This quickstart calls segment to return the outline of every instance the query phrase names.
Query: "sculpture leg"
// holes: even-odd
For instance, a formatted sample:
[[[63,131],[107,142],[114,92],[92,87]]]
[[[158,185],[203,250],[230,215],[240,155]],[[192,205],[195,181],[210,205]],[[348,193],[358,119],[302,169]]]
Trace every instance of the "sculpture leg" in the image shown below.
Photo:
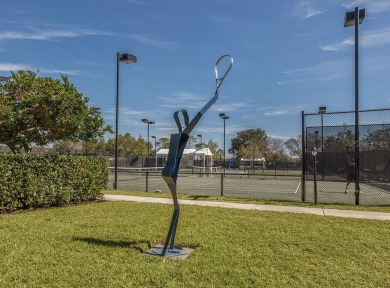
[[[170,226],[167,237],[166,238],[164,246],[162,251],[161,256],[165,256],[168,249],[168,245],[169,245],[169,249],[174,249],[174,243],[176,231],[176,227],[177,227],[180,210],[174,210]],[[169,243],[170,241],[170,245]]]
[[[164,257],[168,257],[184,255],[189,254],[189,252],[182,249],[174,246],[175,244],[175,237],[179,218],[180,214],[180,209],[177,197],[176,188],[176,183],[173,178],[169,177],[164,177],[165,182],[166,181],[171,192],[174,203],[174,210],[169,229],[163,248],[153,248],[154,253]]]

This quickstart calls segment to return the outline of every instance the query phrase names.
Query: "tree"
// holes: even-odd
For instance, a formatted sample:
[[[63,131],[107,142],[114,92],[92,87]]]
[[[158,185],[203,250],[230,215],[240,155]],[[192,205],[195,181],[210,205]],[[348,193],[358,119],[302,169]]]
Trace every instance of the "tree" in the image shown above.
[[[282,140],[278,138],[268,138],[267,145],[267,147],[265,157],[267,162],[286,161],[288,157],[285,153],[284,148],[284,144]]]
[[[169,149],[170,141],[171,140],[167,137],[163,137],[158,140],[158,141],[160,144],[161,148]]]
[[[300,135],[296,136],[298,137],[293,137],[288,139],[284,144],[286,148],[289,152],[290,156],[295,157],[301,158],[302,156],[302,136]]]
[[[188,146],[189,150],[191,147],[191,143],[196,143],[197,142],[197,138],[191,135],[190,134],[188,141]]]
[[[146,149],[147,145],[147,141],[145,141],[142,137],[136,138],[132,136],[128,133],[123,134],[125,135],[118,135],[118,155],[123,156],[128,158],[139,157],[145,157],[147,153]],[[108,140],[106,146],[107,151],[114,155],[115,151],[115,138]],[[150,148],[149,151],[150,153]]]
[[[20,71],[16,73],[11,72],[11,79],[0,86],[0,143],[3,143],[9,147],[13,153],[18,153],[22,150],[29,153],[33,144],[42,146],[62,140],[79,141],[89,141],[100,138],[107,132],[112,132],[111,126],[104,126],[104,121],[100,114],[100,109],[95,107],[89,107],[88,104],[89,99],[79,92],[74,85],[69,82],[68,77],[61,75],[61,80],[50,78],[52,77],[37,77],[35,73],[30,71]]]
[[[62,141],[60,141],[56,142],[53,146],[54,151],[55,151],[58,153],[65,154],[78,153],[82,152],[82,144],[79,140],[79,142],[77,142],[66,140]]]
[[[255,129],[250,129],[238,132],[236,137],[231,140],[231,148],[228,150],[230,154],[236,155],[236,159],[244,158],[253,160],[256,159],[261,158],[265,156],[268,141],[267,139],[267,135],[265,131],[259,128]]]
[[[206,145],[205,143],[205,147],[209,148],[210,150],[213,154],[213,155],[217,155],[218,153],[218,144],[211,139],[211,140],[208,141]]]
[[[387,124],[383,124],[377,129],[373,131],[367,131],[362,140],[363,147],[367,147],[369,149],[379,149],[377,150],[388,149],[390,146],[390,128]]]

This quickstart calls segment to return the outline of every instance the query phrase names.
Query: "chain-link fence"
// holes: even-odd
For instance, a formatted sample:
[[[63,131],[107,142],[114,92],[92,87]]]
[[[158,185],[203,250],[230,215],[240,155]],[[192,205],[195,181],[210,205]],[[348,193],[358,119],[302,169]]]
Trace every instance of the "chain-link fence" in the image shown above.
[[[358,112],[359,120],[359,128],[356,135],[355,126],[355,111],[343,112],[302,114],[302,123],[303,170],[302,201],[316,201],[322,203],[334,203],[362,205],[390,205],[390,109],[379,109],[377,110],[366,110]],[[314,157],[313,150],[319,152]],[[354,140],[358,134],[358,141]]]
[[[177,182],[179,194],[185,194],[203,196],[223,196],[239,198],[260,199],[296,201],[300,201],[301,197],[301,171],[275,170],[263,170],[239,169],[226,169],[224,174],[221,168],[215,170],[205,169],[202,167],[192,167],[194,168],[183,169],[179,174]],[[123,168],[118,171],[118,189],[126,189],[130,190],[152,192],[158,191],[169,193],[168,187],[162,178],[161,171],[153,171],[153,168],[140,168],[136,169],[132,168],[124,169]],[[114,181],[114,173],[110,172],[110,190]]]

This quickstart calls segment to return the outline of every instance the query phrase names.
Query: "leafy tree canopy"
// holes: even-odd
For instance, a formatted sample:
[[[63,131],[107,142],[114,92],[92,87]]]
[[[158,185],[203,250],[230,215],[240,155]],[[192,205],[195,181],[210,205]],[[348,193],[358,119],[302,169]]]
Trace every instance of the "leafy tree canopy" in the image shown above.
[[[14,154],[22,151],[31,152],[31,148],[33,144],[43,146],[60,140],[81,141],[89,141],[103,136],[105,132],[112,132],[111,126],[104,126],[104,121],[100,114],[100,109],[95,107],[89,107],[88,104],[89,99],[79,92],[74,85],[70,83],[67,76],[61,75],[61,79],[54,79],[50,77],[38,77],[34,72],[28,71],[20,71],[17,73],[11,73],[11,80],[1,85],[0,86],[0,142],[8,146]]]
[[[238,132],[236,137],[231,139],[231,148],[229,148],[229,153],[235,155],[237,159],[243,158],[250,159],[255,159],[264,157],[266,153],[267,145],[268,141],[267,139],[267,135],[265,131],[259,128],[255,129],[250,129]]]
[[[298,137],[293,137],[288,139],[284,144],[287,149],[292,157],[296,157],[301,158],[302,156],[302,139],[301,135],[296,136]]]

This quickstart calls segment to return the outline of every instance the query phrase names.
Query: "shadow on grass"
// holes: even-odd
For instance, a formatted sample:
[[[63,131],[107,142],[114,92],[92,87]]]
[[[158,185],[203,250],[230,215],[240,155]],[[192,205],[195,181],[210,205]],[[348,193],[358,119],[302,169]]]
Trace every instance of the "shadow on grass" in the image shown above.
[[[151,246],[150,241],[143,240],[137,241],[124,241],[106,240],[88,237],[75,237],[74,236],[73,241],[77,241],[86,242],[86,243],[95,245],[112,247],[117,248],[127,248],[136,250],[142,253],[144,252],[144,248],[143,250],[139,245],[142,244],[146,244],[150,250]]]
[[[195,200],[210,199],[216,199],[216,197],[214,196],[198,195],[187,195],[187,198],[185,199]]]

